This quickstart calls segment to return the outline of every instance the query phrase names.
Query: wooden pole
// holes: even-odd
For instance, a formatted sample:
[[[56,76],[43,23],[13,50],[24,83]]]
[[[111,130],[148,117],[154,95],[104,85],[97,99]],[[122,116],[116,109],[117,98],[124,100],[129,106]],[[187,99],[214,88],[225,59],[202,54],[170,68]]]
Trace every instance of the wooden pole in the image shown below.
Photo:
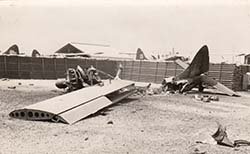
[[[140,60],[139,71],[138,81],[140,81],[141,71],[142,64],[142,60]]]
[[[165,62],[166,66],[165,64],[165,72],[164,77],[168,76],[167,75],[168,66],[168,62]]]
[[[222,74],[222,64],[223,66],[222,62],[220,65],[219,78],[219,82],[221,82]]]
[[[134,64],[134,59],[132,62],[132,65],[130,73],[130,80],[132,80],[132,76]]]
[[[45,79],[45,69],[44,62],[44,58],[42,58],[42,78]]]
[[[7,59],[5,54],[4,59],[4,71],[5,75],[3,76],[7,77]]]
[[[160,62],[156,62],[156,64],[155,77],[154,81],[156,84],[157,80],[158,68],[158,63]]]
[[[17,68],[18,76],[19,80],[21,78],[20,67],[20,62],[21,64],[20,59],[17,55]]]

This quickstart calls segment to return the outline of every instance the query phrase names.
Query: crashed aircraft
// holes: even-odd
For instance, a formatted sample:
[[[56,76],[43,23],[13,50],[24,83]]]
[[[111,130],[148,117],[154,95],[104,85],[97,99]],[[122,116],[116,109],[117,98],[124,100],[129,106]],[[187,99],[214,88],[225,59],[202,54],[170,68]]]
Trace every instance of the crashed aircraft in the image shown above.
[[[207,76],[207,74],[206,74],[209,70],[209,53],[208,48],[205,44],[198,52],[195,56],[190,65],[184,64],[180,61],[176,61],[176,63],[180,64],[185,70],[180,74],[178,76],[166,78],[163,80],[162,85],[163,89],[168,90],[172,90],[174,91],[179,90],[181,93],[189,91],[194,88],[198,86],[199,91],[202,92],[206,86],[211,86],[224,93],[230,96],[239,96],[238,94],[233,91],[217,81]]]
[[[103,83],[99,75],[98,74],[98,70],[91,65],[88,69],[82,69],[78,64],[76,68],[77,69],[71,68],[70,67],[67,71],[66,75],[66,79],[57,81],[55,85],[56,85],[57,88],[61,89],[65,89],[69,92],[83,88],[95,85],[103,86]]]
[[[95,113],[100,110],[117,102],[131,95],[136,91],[135,84],[130,81],[126,81],[116,78],[112,80],[103,80],[101,86],[98,84],[93,84],[84,88],[79,88],[75,89],[69,93],[46,100],[23,108],[12,111],[9,115],[11,117],[26,120],[51,121],[56,122],[60,122],[69,124],[73,124],[82,119],[90,115]],[[63,87],[63,84],[59,82],[57,85]],[[120,73],[119,69],[117,74]],[[66,83],[64,86],[68,86]]]

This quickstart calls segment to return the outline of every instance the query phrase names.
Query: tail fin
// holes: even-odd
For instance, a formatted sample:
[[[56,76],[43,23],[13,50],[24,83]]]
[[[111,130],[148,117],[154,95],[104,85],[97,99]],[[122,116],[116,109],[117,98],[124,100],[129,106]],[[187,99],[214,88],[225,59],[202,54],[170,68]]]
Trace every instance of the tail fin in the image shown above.
[[[8,50],[3,53],[4,54],[14,54],[18,55],[19,53],[19,49],[17,45],[15,44],[11,46]]]
[[[32,52],[32,57],[39,57],[40,55],[40,54],[35,48]]]
[[[178,76],[179,79],[185,79],[194,77],[206,72],[208,72],[209,68],[209,53],[208,48],[205,44],[198,52],[193,59],[191,63],[187,69]]]
[[[148,59],[140,48],[138,48],[136,54],[136,60],[148,60]]]

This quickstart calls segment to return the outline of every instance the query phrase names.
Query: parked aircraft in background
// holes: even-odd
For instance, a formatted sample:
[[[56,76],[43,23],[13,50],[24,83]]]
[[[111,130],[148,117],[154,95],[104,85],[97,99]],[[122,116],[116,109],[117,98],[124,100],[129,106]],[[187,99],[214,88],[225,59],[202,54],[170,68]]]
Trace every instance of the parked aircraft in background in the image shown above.
[[[154,55],[150,55],[145,53],[139,48],[138,47],[136,54],[136,58],[134,59],[139,60],[157,60],[157,59]]]
[[[40,57],[41,55],[35,48],[32,52],[32,55],[30,56],[35,57]]]
[[[9,48],[3,53],[1,54],[8,55],[19,55],[20,53],[19,54],[19,49],[17,45],[15,44],[13,45]]]

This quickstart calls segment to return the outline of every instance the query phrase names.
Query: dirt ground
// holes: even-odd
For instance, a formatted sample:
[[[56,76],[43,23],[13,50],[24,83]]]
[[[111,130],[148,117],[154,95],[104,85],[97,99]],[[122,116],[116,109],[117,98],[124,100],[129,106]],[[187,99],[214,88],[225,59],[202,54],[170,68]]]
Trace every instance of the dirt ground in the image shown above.
[[[49,81],[25,80],[7,80],[5,81],[0,81],[0,146],[0,153],[4,154],[15,153],[21,154],[25,153],[69,153],[94,154],[105,153],[109,154],[146,153],[151,154],[155,153],[172,154],[190,154],[195,153],[218,154],[227,153],[232,154],[237,153],[250,153],[250,146],[245,146],[233,148],[217,145],[214,141],[211,136],[216,130],[217,126],[216,122],[220,122],[227,127],[227,132],[230,140],[244,139],[250,141],[250,95],[246,93],[241,97],[231,97],[218,94],[220,101],[207,103],[194,100],[194,93],[185,95],[177,94],[162,96],[131,97],[105,109],[100,112],[73,125],[69,125],[58,123],[47,122],[27,121],[10,118],[8,115],[13,110],[59,95],[63,94],[63,92],[55,88],[53,79]]]

